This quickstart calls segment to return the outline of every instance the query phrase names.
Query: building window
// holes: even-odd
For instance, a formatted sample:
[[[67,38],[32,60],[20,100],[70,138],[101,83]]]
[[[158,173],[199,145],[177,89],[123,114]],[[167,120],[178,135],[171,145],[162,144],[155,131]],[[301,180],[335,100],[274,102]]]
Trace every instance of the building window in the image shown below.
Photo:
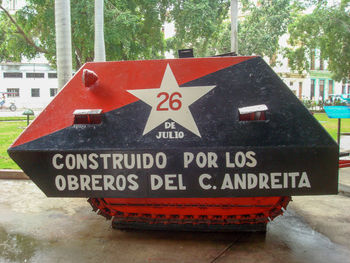
[[[302,99],[302,92],[303,86],[302,88],[303,84],[302,82],[299,82],[299,99]]]
[[[7,89],[7,97],[19,97],[19,88],[9,88],[11,89]]]
[[[311,53],[311,58],[310,69],[313,70],[315,69],[315,50],[312,50]]]
[[[40,97],[40,89],[38,88],[32,88],[31,91],[31,97]]]
[[[324,70],[324,61],[321,57],[320,60],[320,70]]]
[[[57,73],[48,73],[48,78],[57,78]]]
[[[346,88],[346,84],[344,82],[342,85],[342,94],[347,94]]]
[[[57,93],[58,89],[56,88],[50,88],[50,97],[54,97]]]
[[[9,10],[14,11],[18,10],[17,9],[16,6],[17,8],[17,0],[9,0],[8,4]]]
[[[26,73],[26,78],[44,78],[44,73]]]
[[[311,81],[310,95],[310,99],[313,99],[314,97],[315,85],[315,81],[313,78]]]
[[[289,83],[291,87],[292,86],[293,86],[294,83],[292,81]]]
[[[330,95],[334,94],[333,93],[333,80],[329,80],[328,93]]]
[[[319,83],[319,88],[321,100],[324,101],[324,86],[325,82],[324,80],[320,80]]]
[[[4,78],[22,78],[23,76],[24,75],[20,72],[4,72],[3,75]]]

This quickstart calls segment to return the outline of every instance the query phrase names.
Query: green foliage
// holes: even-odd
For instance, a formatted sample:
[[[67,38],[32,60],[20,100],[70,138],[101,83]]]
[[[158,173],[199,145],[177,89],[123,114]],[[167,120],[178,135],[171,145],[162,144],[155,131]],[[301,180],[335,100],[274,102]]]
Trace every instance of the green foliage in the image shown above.
[[[0,35],[0,61],[20,61],[22,57],[26,57],[29,59],[34,58],[38,52],[34,46],[28,44],[26,40],[15,25],[10,21],[4,12],[0,12],[0,32],[3,32]],[[22,28],[24,30],[27,28],[34,28],[28,35],[30,39],[37,39],[38,35],[37,24],[33,19],[28,19],[26,23],[22,23],[25,19],[24,9],[17,12],[16,16],[17,22]],[[42,47],[44,45],[39,45]]]
[[[238,31],[239,33],[239,53],[243,55],[252,55],[252,54],[269,57],[272,65],[274,64],[276,55],[280,48],[279,43],[279,38],[287,32],[288,25],[292,22],[295,15],[301,8],[299,4],[291,0],[261,0],[257,6],[254,1],[242,0],[243,8],[243,12],[246,14],[240,23]]]
[[[231,48],[231,40],[230,14],[229,11],[230,1],[191,0],[189,1],[175,1],[173,8],[168,19],[175,21],[176,35],[167,41],[168,49],[177,50],[183,48],[194,48],[196,56],[207,56],[230,52]],[[273,60],[280,48],[278,42],[279,38],[287,32],[287,26],[292,20],[295,13],[300,10],[300,6],[295,2],[291,0],[261,0],[257,6],[256,1],[248,0],[242,0],[241,3],[243,7],[242,11],[243,15],[240,19],[239,23],[238,36],[239,41],[238,50],[240,55],[254,55],[267,56]]]
[[[329,6],[328,1],[319,1],[312,13],[298,16],[296,20],[289,26],[290,40],[291,48],[286,49],[285,55],[288,57],[291,68],[299,71],[308,70],[310,65],[311,52],[315,49],[320,50],[322,58],[328,60],[328,70],[333,73],[333,79],[339,81],[349,79],[350,75],[350,7],[349,0],[344,0],[336,6]]]
[[[303,100],[302,101],[303,105],[308,109],[311,109],[312,105],[312,101],[310,100],[305,99]]]
[[[168,21],[174,21],[175,25],[175,36],[167,40],[167,48],[176,52],[178,49],[189,48],[193,48],[196,56],[203,56],[214,55],[209,53],[212,48],[220,37],[222,38],[222,33],[226,26],[223,21],[228,18],[229,13],[230,1],[228,0],[219,0],[215,1],[207,0],[172,0],[171,2],[170,11],[167,18]],[[228,32],[228,41],[230,36]]]
[[[105,3],[105,42],[107,53],[107,60],[155,59],[164,57],[165,46],[164,35],[162,31],[162,26],[165,20],[165,13],[169,4],[167,0],[107,0]],[[46,57],[54,67],[56,63],[54,7],[54,1],[50,0],[28,0],[26,6],[12,15],[16,22],[23,30],[26,36],[33,40],[36,45],[31,45],[25,40],[24,35],[19,33],[17,28],[3,12],[0,13],[0,30],[5,33],[0,35],[0,61],[19,61],[24,57],[31,59],[40,53],[44,53]],[[71,2],[71,18],[72,40],[73,63],[76,70],[84,63],[93,60],[94,54],[94,1],[75,0]],[[38,48],[44,49],[44,52],[40,52]]]
[[[105,0],[105,40],[107,60],[163,59],[165,50],[176,50],[184,48],[193,48],[197,57],[230,52],[230,0]],[[284,50],[292,68],[301,71],[309,68],[311,50],[317,48],[321,50],[322,57],[329,60],[329,70],[333,72],[335,80],[345,79],[349,77],[350,67],[350,31],[349,0],[342,0],[340,5],[329,7],[326,0],[308,0],[300,2],[293,0],[261,0],[257,2],[252,0],[240,0],[242,8],[239,24],[239,55],[257,55],[269,57],[272,65],[276,62],[276,55],[280,51],[279,38],[289,30],[291,48]],[[27,0],[27,5],[12,15],[17,26],[6,15],[4,11],[0,13],[0,61],[19,61],[25,57],[30,59],[42,52],[54,67],[56,63],[54,13],[54,0]],[[71,13],[73,56],[74,69],[78,69],[83,63],[94,60],[94,1],[75,0],[71,2]],[[165,42],[162,27],[165,21],[174,22],[176,32],[174,36]],[[311,14],[302,14],[300,11],[311,6],[316,7]]]

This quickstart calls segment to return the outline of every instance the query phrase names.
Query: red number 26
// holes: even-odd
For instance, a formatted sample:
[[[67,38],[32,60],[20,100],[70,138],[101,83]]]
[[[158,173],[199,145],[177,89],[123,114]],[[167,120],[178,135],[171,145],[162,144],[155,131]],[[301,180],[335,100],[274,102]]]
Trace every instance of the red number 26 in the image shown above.
[[[166,104],[168,100],[168,104],[171,110],[176,111],[180,109],[182,105],[182,103],[180,99],[178,98],[182,98],[182,96],[179,92],[175,92],[170,95],[166,92],[160,92],[157,96],[157,98],[161,98],[161,100],[157,107],[157,111],[168,111],[169,109]]]

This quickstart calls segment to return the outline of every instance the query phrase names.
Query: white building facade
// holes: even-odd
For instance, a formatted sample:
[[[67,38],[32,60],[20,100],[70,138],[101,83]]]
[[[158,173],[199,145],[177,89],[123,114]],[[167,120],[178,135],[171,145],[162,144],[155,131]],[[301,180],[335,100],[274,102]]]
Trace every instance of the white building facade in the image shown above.
[[[279,75],[286,84],[300,100],[312,100],[316,102],[324,102],[333,100],[341,95],[350,94],[350,87],[349,83],[336,82],[332,78],[332,74],[328,70],[328,65],[327,61],[321,59],[321,55],[319,50],[314,50],[310,59],[310,70],[307,72],[305,71],[300,74],[292,71],[288,65],[288,59],[279,54],[277,59],[278,65],[274,67],[275,72]],[[279,41],[280,46],[287,47],[288,34],[284,34]]]
[[[0,63],[0,93],[5,93],[6,103],[14,102],[18,109],[19,108],[43,109],[49,103],[58,92],[57,83],[57,73],[46,63]]]

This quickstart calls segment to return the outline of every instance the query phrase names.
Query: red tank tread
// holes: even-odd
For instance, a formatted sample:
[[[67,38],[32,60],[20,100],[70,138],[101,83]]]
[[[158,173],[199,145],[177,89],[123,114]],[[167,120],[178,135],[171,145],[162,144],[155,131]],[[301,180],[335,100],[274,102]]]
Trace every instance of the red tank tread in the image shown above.
[[[97,198],[89,198],[88,201],[96,212],[110,220],[114,216],[114,221],[122,223],[139,223],[151,225],[156,224],[164,225],[173,224],[177,224],[182,225],[187,224],[196,225],[200,224],[215,225],[250,224],[265,224],[279,215],[281,215],[291,199],[291,197],[286,196],[282,197],[257,197],[235,198],[186,198],[138,199]]]

